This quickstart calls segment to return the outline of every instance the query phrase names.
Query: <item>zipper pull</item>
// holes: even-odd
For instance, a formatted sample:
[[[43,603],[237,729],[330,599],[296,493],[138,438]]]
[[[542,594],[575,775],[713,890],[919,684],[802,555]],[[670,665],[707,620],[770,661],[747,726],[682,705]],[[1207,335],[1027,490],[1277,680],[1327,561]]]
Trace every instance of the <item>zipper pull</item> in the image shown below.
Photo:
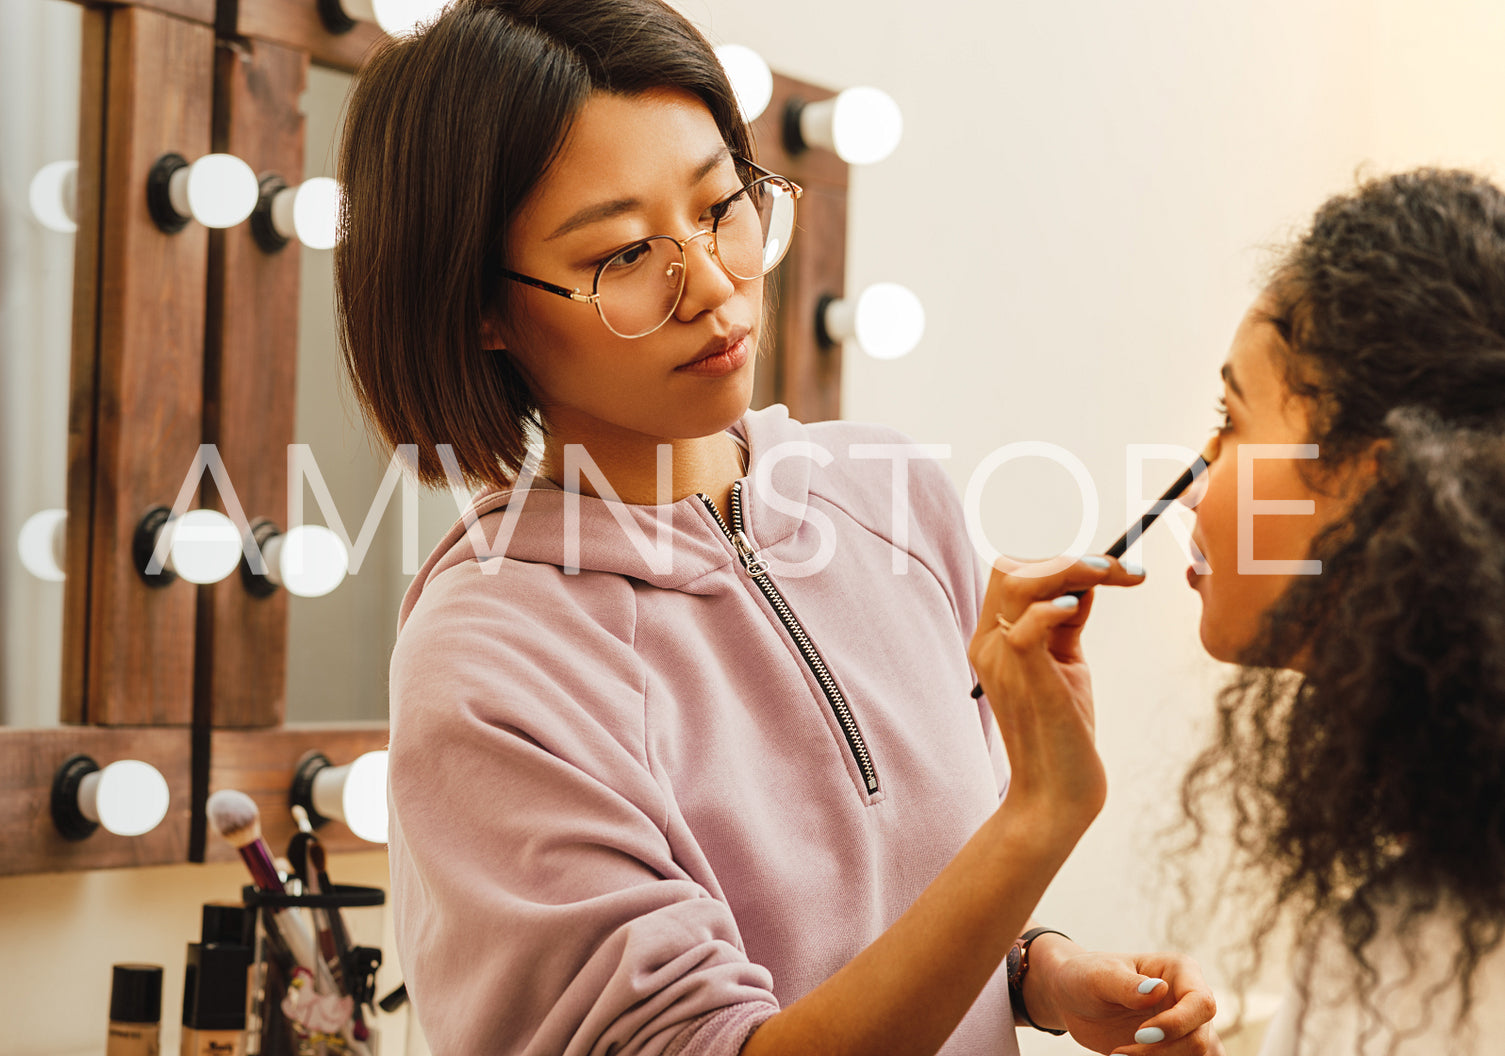
[[[757,553],[744,531],[738,530],[732,537],[732,541],[738,552],[741,562],[749,577],[756,578],[764,576],[768,570],[768,566]]]

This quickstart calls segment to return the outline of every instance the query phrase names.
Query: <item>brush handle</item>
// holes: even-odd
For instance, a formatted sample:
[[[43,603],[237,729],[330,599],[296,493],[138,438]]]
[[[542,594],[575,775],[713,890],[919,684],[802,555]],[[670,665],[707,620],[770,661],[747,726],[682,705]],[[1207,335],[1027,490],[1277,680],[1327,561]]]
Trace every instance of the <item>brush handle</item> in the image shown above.
[[[1201,458],[1188,467],[1144,515],[1118,538],[1104,553],[1110,558],[1119,560],[1164,511],[1190,487],[1200,472],[1205,471],[1208,462]],[[979,681],[971,692],[972,699],[980,699],[985,691]],[[1066,596],[1081,598],[1087,591],[1068,591]]]
[[[256,886],[263,890],[280,894],[284,892],[283,883],[274,863],[269,849],[264,839],[258,835],[250,841],[240,846],[238,850],[251,875]]]

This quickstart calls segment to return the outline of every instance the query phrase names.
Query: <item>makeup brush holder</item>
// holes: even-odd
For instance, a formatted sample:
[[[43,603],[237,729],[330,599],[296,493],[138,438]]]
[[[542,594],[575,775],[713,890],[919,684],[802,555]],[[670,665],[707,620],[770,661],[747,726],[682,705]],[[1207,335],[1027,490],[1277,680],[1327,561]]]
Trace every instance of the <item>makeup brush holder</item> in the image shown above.
[[[246,906],[255,912],[255,946],[246,1025],[246,1056],[375,1056],[378,1047],[372,1009],[377,970],[383,957],[378,947],[358,945],[352,932],[344,957],[336,957],[340,970],[302,963],[293,951],[307,944],[283,934],[293,920],[299,921],[316,955],[331,948],[329,931],[319,920],[337,914],[346,924],[357,917],[352,911],[383,906],[386,892],[379,888],[334,884],[330,892],[317,895],[282,894],[247,886],[241,891]]]

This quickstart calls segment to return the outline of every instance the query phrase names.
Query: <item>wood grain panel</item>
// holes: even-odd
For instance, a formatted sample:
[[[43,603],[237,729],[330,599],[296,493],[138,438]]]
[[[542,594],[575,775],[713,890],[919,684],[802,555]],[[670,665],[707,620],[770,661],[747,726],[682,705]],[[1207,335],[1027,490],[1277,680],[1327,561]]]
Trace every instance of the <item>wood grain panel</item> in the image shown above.
[[[266,517],[286,528],[286,448],[293,440],[297,359],[300,245],[295,241],[272,253],[260,248],[248,223],[211,235],[205,368],[204,439],[216,444],[243,515],[251,520]],[[284,719],[286,692],[288,594],[284,589],[258,598],[247,591],[239,574],[202,590],[197,661],[208,676],[200,679],[199,719],[218,727],[275,726]],[[260,177],[276,174],[295,187],[303,174],[304,122],[298,103],[307,79],[307,53],[263,41],[249,41],[244,47],[219,51],[216,77],[215,148],[246,160]],[[210,481],[205,483],[206,504],[233,514]]]
[[[140,7],[109,8],[99,251],[98,341],[94,416],[93,499],[90,520],[84,722],[111,725],[188,724],[191,720],[195,589],[182,581],[158,589],[145,584],[129,556],[136,526],[150,506],[172,505],[193,461],[200,439],[207,231],[196,223],[171,236],[158,229],[149,215],[145,191],[149,170],[160,155],[173,151],[191,160],[209,152],[215,42],[212,29]]]
[[[318,13],[316,0],[239,0],[235,21],[237,33],[242,37],[276,42],[307,53],[317,65],[353,72],[358,69],[372,46],[386,37],[383,31],[373,23],[359,22],[346,33],[332,34],[325,27]]]
[[[67,507],[62,655],[61,719],[65,724],[85,722],[88,666],[90,558],[94,486],[96,386],[99,345],[98,321],[102,183],[100,178],[105,150],[105,77],[110,17],[109,9],[84,8],[81,24],[81,73],[72,320],[66,498]]]
[[[190,820],[190,762],[189,733],[186,729],[67,727],[36,730],[0,729],[0,875],[186,862]],[[119,837],[101,828],[82,841],[68,841],[57,833],[49,810],[52,779],[63,762],[76,752],[90,755],[101,768],[119,759],[140,759],[156,767],[168,781],[170,795],[168,815],[153,831],[138,837]]]
[[[207,25],[213,25],[216,17],[216,0],[111,0],[110,6],[131,6],[166,14]],[[92,0],[76,0],[84,6],[93,10],[96,6]]]
[[[786,149],[782,129],[786,110],[792,100],[814,101],[831,96],[832,91],[775,73],[773,100],[754,126],[760,165],[785,175],[805,189],[799,205],[797,232],[788,254],[771,279],[767,294],[776,299],[775,353],[761,365],[754,403],[783,402],[793,418],[809,422],[840,417],[841,348],[822,348],[815,335],[816,306],[823,295],[841,297],[845,287],[848,166],[828,150],[807,150],[791,153]]]
[[[296,766],[308,751],[320,751],[335,765],[345,765],[366,752],[387,747],[388,731],[385,722],[331,726],[285,727],[273,730],[217,731],[212,736],[209,794],[230,787],[248,794],[258,804],[263,835],[275,855],[283,852],[296,827],[290,812],[289,794]],[[342,823],[331,821],[318,830],[321,842],[330,850],[373,850],[373,845],[354,836]],[[207,861],[235,860],[239,854],[215,833],[209,832],[205,844]]]

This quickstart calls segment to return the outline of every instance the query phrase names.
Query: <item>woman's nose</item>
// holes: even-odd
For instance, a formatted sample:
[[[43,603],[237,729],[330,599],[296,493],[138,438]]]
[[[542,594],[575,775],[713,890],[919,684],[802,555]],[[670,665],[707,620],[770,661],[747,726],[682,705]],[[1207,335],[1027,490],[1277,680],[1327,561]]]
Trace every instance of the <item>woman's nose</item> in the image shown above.
[[[713,253],[713,235],[709,232],[699,232],[687,240],[685,248],[686,264],[685,285],[675,313],[677,320],[684,322],[691,321],[704,311],[713,310],[727,301],[735,290],[735,285]]]

